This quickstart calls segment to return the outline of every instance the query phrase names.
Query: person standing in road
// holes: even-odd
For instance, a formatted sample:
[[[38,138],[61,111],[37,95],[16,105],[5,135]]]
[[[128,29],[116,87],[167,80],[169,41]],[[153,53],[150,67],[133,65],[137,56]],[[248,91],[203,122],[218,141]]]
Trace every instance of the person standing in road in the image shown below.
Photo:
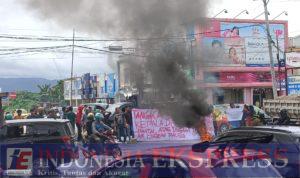
[[[124,142],[125,143],[127,139],[128,134],[127,131],[128,125],[126,121],[125,115],[124,114],[125,110],[124,109],[121,113],[120,111],[119,117],[117,119],[119,120],[117,120],[119,131],[119,141],[122,142]],[[122,141],[122,137],[124,138],[123,141]]]
[[[6,112],[5,116],[5,120],[13,120],[13,116],[10,112]]]
[[[129,106],[125,108],[125,113],[124,113],[127,125],[128,125],[127,128],[127,133],[129,137],[129,141],[131,138],[131,137],[134,138],[133,127],[132,114],[131,109]]]
[[[14,118],[15,120],[24,119],[24,117],[22,115],[22,110],[17,110],[17,114]]]
[[[73,111],[73,107],[71,105],[69,108],[68,106],[66,117],[70,122],[73,127],[74,131],[75,129],[75,125],[76,115]]]
[[[112,117],[113,118],[113,122],[112,126],[116,133],[117,138],[120,140],[120,134],[118,122],[120,116],[121,118],[121,111],[118,107],[114,109],[116,110],[115,111]]]
[[[78,130],[78,140],[81,141],[82,139],[82,122],[81,124],[82,120],[82,116],[84,111],[83,112],[84,108],[84,105],[80,105],[82,106],[79,106],[77,111],[76,118],[76,126]]]

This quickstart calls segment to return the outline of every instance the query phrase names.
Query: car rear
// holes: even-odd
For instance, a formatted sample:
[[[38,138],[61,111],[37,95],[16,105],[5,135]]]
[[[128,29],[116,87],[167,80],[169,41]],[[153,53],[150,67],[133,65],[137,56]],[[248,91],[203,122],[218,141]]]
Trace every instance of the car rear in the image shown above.
[[[2,133],[4,136],[1,140],[1,165],[4,175],[15,176],[23,175],[24,176],[32,175],[39,176],[44,169],[48,170],[45,172],[52,173],[62,163],[68,163],[78,156],[77,151],[74,129],[68,120],[59,120],[49,119],[41,120],[34,120],[15,122],[17,121],[8,122],[6,126],[2,129]],[[17,162],[21,160],[26,162],[26,166],[22,166]]]

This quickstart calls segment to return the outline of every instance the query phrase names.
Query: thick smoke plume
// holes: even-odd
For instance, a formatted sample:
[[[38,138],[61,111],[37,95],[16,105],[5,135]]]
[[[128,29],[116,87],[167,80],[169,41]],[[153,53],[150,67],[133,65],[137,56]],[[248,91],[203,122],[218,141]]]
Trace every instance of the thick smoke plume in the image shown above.
[[[145,102],[158,109],[162,112],[171,116],[178,125],[192,127],[203,116],[207,115],[209,111],[204,94],[194,89],[193,82],[187,78],[187,71],[191,66],[191,60],[189,56],[187,45],[189,43],[185,38],[185,30],[188,25],[192,25],[196,23],[205,25],[206,10],[208,9],[208,0],[25,0],[25,6],[32,10],[36,11],[38,16],[45,20],[53,20],[63,27],[87,32],[95,34],[104,34],[107,36],[113,36],[120,39],[135,38],[138,48],[143,48],[143,52],[137,51],[137,55],[145,57],[132,57],[132,70],[134,71],[136,83],[139,89],[147,90],[148,80],[150,80],[151,87],[150,97],[143,96],[148,92],[139,92]]]

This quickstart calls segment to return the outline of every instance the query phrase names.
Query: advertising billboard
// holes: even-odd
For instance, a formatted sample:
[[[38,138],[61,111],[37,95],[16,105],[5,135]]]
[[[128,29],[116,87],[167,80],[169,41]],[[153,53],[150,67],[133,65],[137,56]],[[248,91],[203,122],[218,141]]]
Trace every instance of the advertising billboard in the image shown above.
[[[82,99],[82,82],[81,78],[75,78],[72,82],[73,82],[72,91],[72,99]],[[64,99],[66,100],[70,100],[71,95],[71,80],[67,80],[65,81],[64,82]]]
[[[229,66],[265,67],[270,66],[270,60],[266,27],[263,21],[247,20],[228,20],[220,19],[218,20],[214,20],[205,27],[196,26],[195,32],[198,49],[201,49],[201,58],[204,62],[204,64],[209,66],[213,65],[220,66],[225,64]],[[281,22],[276,23],[271,21],[270,25],[270,31],[273,42],[275,43],[272,47],[272,52],[275,65],[278,65],[277,54],[279,50],[279,60],[284,60],[284,53],[286,45],[287,34],[287,23]],[[278,40],[278,46],[276,45]],[[219,50],[216,50],[217,46]]]
[[[286,64],[291,67],[300,67],[300,53],[296,52],[292,52],[290,53],[286,53]]]
[[[115,73],[110,73],[112,74],[107,74],[106,81],[106,90],[109,98],[114,98],[115,95],[118,90],[117,85],[118,87],[117,77]]]
[[[83,99],[89,99],[90,97],[91,92],[92,94],[91,81],[91,77],[90,73],[87,73],[83,75],[82,86],[83,84],[83,94],[82,92]]]

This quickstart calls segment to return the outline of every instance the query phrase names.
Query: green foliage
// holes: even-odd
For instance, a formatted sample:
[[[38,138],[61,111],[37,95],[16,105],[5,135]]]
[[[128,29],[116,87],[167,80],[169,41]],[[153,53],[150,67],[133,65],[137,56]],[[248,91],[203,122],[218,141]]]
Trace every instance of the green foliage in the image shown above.
[[[64,85],[63,81],[58,81],[56,85],[52,87],[49,85],[37,85],[41,92],[37,93],[33,93],[25,91],[23,91],[17,92],[17,97],[15,100],[11,100],[10,104],[9,106],[5,106],[4,109],[6,111],[13,111],[17,109],[24,109],[28,111],[32,108],[32,107],[37,106],[42,102],[63,103],[63,89]]]
[[[13,111],[17,109],[24,109],[28,111],[29,110],[33,107],[36,106],[38,106],[40,99],[40,94],[28,92],[26,91],[20,91],[22,92],[17,92],[17,98],[13,100],[11,100],[10,105],[5,107],[4,110],[7,111]]]

